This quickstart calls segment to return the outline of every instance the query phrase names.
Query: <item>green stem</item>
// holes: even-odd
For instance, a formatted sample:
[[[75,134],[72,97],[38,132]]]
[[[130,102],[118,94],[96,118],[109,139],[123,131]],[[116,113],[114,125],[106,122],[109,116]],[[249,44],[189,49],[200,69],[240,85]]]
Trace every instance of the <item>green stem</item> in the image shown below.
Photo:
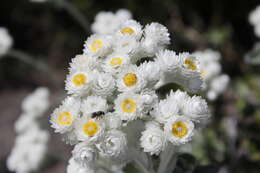
[[[178,157],[176,152],[174,146],[170,145],[168,145],[166,149],[161,153],[160,158],[160,162],[159,167],[157,173],[170,173],[175,169],[177,160]]]

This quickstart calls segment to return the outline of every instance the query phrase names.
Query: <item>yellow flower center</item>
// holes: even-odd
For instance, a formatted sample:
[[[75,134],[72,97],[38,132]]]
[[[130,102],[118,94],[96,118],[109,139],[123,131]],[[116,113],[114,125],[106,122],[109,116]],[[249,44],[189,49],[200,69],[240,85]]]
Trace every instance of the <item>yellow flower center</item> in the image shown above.
[[[103,41],[101,40],[94,40],[90,43],[89,48],[90,50],[95,51],[100,48],[102,48],[103,44]]]
[[[77,86],[83,85],[86,81],[87,79],[85,75],[86,74],[80,73],[76,74],[72,77],[72,83]]]
[[[196,64],[193,60],[192,58],[186,58],[184,61],[185,66],[186,64],[187,69],[194,70],[198,69],[197,68]]]
[[[130,27],[123,27],[125,28],[121,28],[120,32],[123,34],[130,34],[130,35],[134,33],[134,30]]]
[[[135,111],[136,107],[136,103],[133,99],[129,98],[125,98],[122,102],[121,105],[121,109],[122,107],[123,112],[131,113]]]
[[[72,123],[72,116],[69,112],[63,111],[65,112],[60,112],[57,116],[56,122],[61,125],[68,125]]]
[[[180,138],[186,135],[188,131],[187,127],[185,123],[181,121],[177,121],[173,123],[172,126],[172,131],[171,131],[173,135]]]
[[[98,126],[97,123],[92,120],[91,120],[87,121],[87,122],[83,124],[82,129],[85,134],[89,136],[93,136],[98,130]]]
[[[128,73],[124,75],[123,80],[125,85],[128,86],[132,86],[136,84],[137,82],[137,78],[136,74],[132,73]]]
[[[122,58],[118,57],[114,57],[110,59],[112,60],[109,61],[109,63],[111,66],[121,65],[122,63]]]

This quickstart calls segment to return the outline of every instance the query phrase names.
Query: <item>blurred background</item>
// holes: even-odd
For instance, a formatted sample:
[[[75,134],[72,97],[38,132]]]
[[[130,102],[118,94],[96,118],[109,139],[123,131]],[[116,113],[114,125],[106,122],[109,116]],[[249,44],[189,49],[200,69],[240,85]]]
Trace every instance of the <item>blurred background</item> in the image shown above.
[[[248,14],[260,4],[260,0],[149,0],[72,0],[65,3],[59,0],[42,3],[35,3],[29,0],[1,0],[0,11],[0,27],[6,27],[13,38],[13,45],[10,52],[0,58],[0,141],[1,145],[0,154],[0,172],[5,173],[9,172],[6,166],[6,160],[12,149],[16,134],[14,130],[14,123],[21,114],[21,103],[26,96],[40,86],[44,86],[50,88],[51,98],[50,108],[43,118],[43,127],[48,129],[51,135],[48,152],[51,156],[39,173],[62,173],[66,171],[67,162],[70,157],[71,147],[62,142],[61,137],[53,132],[48,121],[49,116],[53,109],[58,106],[65,95],[64,84],[70,60],[77,54],[81,54],[84,42],[91,33],[90,26],[96,14],[101,11],[115,11],[121,8],[125,8],[132,12],[133,18],[144,25],[151,22],[158,22],[166,26],[169,30],[171,37],[170,49],[179,52],[201,50],[209,48],[219,51],[222,56],[221,63],[223,72],[229,75],[231,80],[228,88],[217,100],[208,103],[212,110],[212,119],[210,124],[194,142],[193,152],[181,155],[177,163],[178,167],[174,172],[215,173],[241,173],[245,172],[260,173],[260,70],[259,63],[251,63],[245,60],[245,55],[251,55],[254,46],[260,39],[255,36],[253,26],[249,24]],[[23,52],[31,56],[31,60],[22,60],[12,57]],[[86,20],[83,24],[73,18],[79,13]]]

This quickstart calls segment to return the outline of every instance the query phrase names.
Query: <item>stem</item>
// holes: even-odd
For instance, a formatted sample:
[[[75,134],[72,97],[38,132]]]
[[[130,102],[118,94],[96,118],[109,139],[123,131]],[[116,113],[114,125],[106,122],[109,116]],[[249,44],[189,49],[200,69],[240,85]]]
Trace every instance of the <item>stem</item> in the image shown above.
[[[11,49],[11,51],[10,49],[6,55],[8,55],[21,61],[30,65],[34,67],[38,70],[46,72],[50,71],[49,70],[48,66],[44,63],[40,61],[38,61],[32,57],[33,56],[27,54],[24,52],[17,50]]]
[[[160,162],[159,167],[157,173],[171,173],[175,168],[177,160],[177,154],[173,146],[172,145],[168,145],[166,149],[161,153],[160,158]]]
[[[89,34],[91,33],[90,28],[89,22],[87,21],[85,17],[77,8],[67,1],[65,1],[65,0],[61,2],[62,7],[74,18],[85,31],[88,35]]]

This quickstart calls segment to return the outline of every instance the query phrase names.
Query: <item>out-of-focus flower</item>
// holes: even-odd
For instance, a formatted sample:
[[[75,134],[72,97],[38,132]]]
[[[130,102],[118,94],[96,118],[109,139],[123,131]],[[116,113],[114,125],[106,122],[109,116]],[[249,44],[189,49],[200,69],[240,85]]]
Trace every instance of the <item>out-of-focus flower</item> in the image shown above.
[[[8,52],[8,50],[12,47],[13,43],[13,39],[6,28],[2,27],[0,27],[0,57]]]

